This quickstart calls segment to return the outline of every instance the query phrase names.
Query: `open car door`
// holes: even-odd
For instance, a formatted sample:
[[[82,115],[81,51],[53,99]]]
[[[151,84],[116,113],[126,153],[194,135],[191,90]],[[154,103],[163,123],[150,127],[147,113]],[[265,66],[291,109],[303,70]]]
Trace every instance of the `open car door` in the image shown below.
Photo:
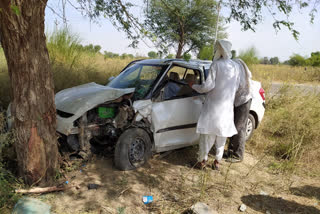
[[[176,83],[179,88],[171,97],[163,97],[154,101],[152,105],[152,125],[154,132],[155,152],[161,152],[184,147],[197,143],[199,139],[199,134],[196,133],[196,127],[202,108],[205,97],[205,95],[198,94],[188,86],[186,77],[198,76],[198,83],[201,83],[200,72],[195,70],[183,68],[185,73],[179,75],[183,78],[179,80],[175,80],[171,82],[169,76],[176,76],[174,75],[170,75],[170,71],[174,73],[179,73],[170,69],[167,76],[169,79],[168,83],[163,86],[162,91],[163,93],[167,88],[165,87],[170,87],[170,83]],[[180,92],[189,87],[189,90],[185,90],[186,94]]]

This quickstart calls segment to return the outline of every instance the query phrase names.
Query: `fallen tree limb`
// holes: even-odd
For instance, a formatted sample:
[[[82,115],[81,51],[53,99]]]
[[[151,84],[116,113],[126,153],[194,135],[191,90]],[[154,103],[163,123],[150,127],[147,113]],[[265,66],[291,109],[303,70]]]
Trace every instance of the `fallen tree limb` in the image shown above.
[[[14,191],[17,193],[29,194],[50,193],[48,192],[62,191],[73,188],[74,187],[79,188],[78,186],[72,185],[74,186],[57,187],[58,186],[48,187],[43,187],[45,188],[37,187],[29,189],[20,189]]]

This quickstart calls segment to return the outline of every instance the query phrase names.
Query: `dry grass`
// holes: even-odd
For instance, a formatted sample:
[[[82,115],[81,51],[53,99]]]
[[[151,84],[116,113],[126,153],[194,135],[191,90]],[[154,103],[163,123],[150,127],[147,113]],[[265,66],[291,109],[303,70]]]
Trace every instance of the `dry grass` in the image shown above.
[[[266,81],[274,81],[296,83],[313,83],[318,84],[320,81],[320,67],[310,67],[312,66],[304,67],[295,67],[287,65],[272,65],[254,64],[256,65],[251,65],[250,68],[253,74],[253,78],[259,81],[265,82]]]
[[[59,56],[57,50],[51,50],[49,47],[49,51],[51,58],[52,70],[54,78],[55,86],[55,92],[78,85],[83,84],[90,82],[95,82],[101,84],[105,84],[108,82],[108,78],[112,76],[117,76],[119,73],[132,59],[104,59],[103,55],[99,54],[94,55],[85,53],[76,54],[72,55],[75,58],[68,58]],[[6,109],[11,99],[10,87],[10,81],[7,69],[5,58],[2,50],[0,50],[0,109]]]
[[[256,131],[254,136],[247,148],[251,148],[256,152],[266,152],[274,156],[277,160],[269,166],[273,169],[283,171],[283,170],[293,172],[297,171],[313,175],[320,174],[320,147],[319,143],[320,137],[320,94],[306,94],[296,90],[288,86],[284,86],[277,94],[277,96],[271,97],[267,100],[267,106],[264,119],[261,125]]]

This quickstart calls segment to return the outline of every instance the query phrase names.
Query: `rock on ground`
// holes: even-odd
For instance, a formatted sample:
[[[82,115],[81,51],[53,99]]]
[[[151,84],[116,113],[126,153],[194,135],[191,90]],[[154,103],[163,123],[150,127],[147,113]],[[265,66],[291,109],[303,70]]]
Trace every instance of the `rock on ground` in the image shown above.
[[[217,212],[213,210],[206,204],[201,202],[198,202],[191,207],[191,211],[195,214],[218,214]]]

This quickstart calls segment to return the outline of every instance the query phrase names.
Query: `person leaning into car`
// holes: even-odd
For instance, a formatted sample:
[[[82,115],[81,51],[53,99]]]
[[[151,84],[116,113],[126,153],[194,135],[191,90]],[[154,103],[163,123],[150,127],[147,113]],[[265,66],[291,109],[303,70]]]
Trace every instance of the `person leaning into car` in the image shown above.
[[[238,133],[237,132],[234,122],[234,102],[236,91],[238,90],[240,79],[239,73],[240,73],[239,65],[235,61],[231,60],[231,42],[224,40],[218,40],[215,49],[216,50],[213,62],[210,67],[206,81],[200,85],[189,83],[190,88],[191,87],[199,93],[206,93],[206,97],[197,125],[197,133],[201,133],[200,137],[198,159],[197,167],[202,169],[207,166],[208,153],[214,144],[216,148],[216,153],[215,160],[212,166],[214,169],[218,169],[219,163],[222,158],[227,137],[230,137]]]

